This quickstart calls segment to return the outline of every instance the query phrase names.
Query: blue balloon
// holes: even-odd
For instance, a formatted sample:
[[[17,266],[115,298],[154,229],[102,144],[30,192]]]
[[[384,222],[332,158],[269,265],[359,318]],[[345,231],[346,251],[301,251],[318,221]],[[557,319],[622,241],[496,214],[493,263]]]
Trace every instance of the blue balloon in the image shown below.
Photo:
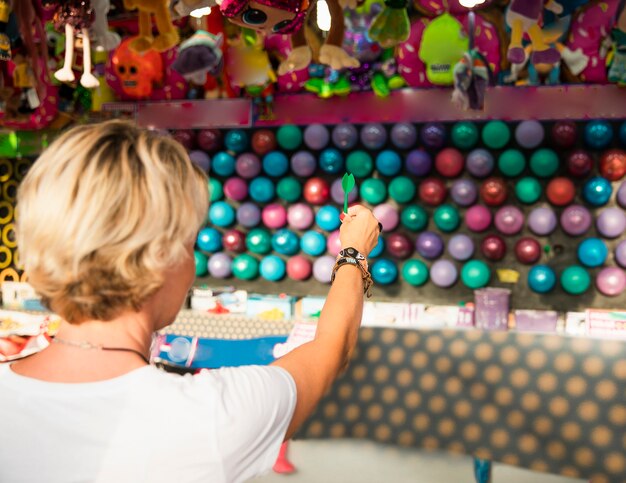
[[[319,163],[320,168],[323,172],[331,174],[336,174],[342,172],[344,168],[344,160],[342,155],[337,149],[333,148],[327,148],[320,154]]]
[[[222,235],[217,229],[210,227],[206,227],[199,231],[197,238],[196,244],[200,250],[211,253],[220,251],[222,248]]]
[[[289,161],[286,155],[279,151],[273,151],[264,156],[262,163],[263,169],[266,174],[270,176],[277,177],[282,176],[286,174],[289,168]]]
[[[626,121],[621,124],[619,132],[619,137],[620,141],[623,146],[626,146]]]
[[[385,242],[383,237],[379,236],[377,245],[374,248],[370,253],[369,256],[371,258],[375,258],[381,255],[385,249]]]
[[[227,149],[234,152],[238,154],[244,152],[248,147],[249,143],[248,134],[243,130],[237,129],[228,131],[224,139],[224,143]]]
[[[389,150],[385,150],[380,152],[376,158],[376,167],[379,172],[385,176],[394,176],[401,170],[402,166],[402,161],[399,155],[395,151]]]
[[[614,134],[612,126],[609,122],[600,120],[588,122],[585,127],[584,138],[586,143],[590,148],[601,149],[606,148],[611,142]]]
[[[224,152],[217,152],[213,157],[211,161],[211,172],[220,176],[227,177],[232,175],[235,171],[236,160],[233,156],[228,153]]]
[[[209,219],[212,224],[219,227],[226,227],[230,226],[234,223],[236,215],[234,208],[227,203],[223,201],[218,201],[211,204],[209,211]]]
[[[281,280],[285,276],[286,268],[286,264],[282,259],[275,255],[271,255],[262,259],[260,266],[260,272],[261,276],[265,279],[273,282]]]
[[[275,187],[273,182],[269,178],[263,177],[258,177],[252,180],[249,186],[249,195],[253,200],[257,202],[266,203],[274,199],[275,195]]]
[[[607,179],[600,177],[593,177],[587,181],[583,187],[583,197],[586,202],[593,206],[601,206],[607,204],[610,199],[612,192],[612,185]]]
[[[293,231],[286,229],[280,229],[272,237],[272,247],[275,252],[284,255],[295,255],[300,249],[300,242],[298,236]]]
[[[340,213],[339,209],[332,205],[326,205],[319,209],[316,215],[316,222],[319,227],[323,230],[327,231],[331,231],[335,230],[340,227],[341,222],[340,217]]]
[[[556,283],[556,275],[553,269],[545,265],[536,265],[529,270],[528,277],[528,285],[534,292],[541,293],[546,293],[552,290]]]
[[[598,267],[604,264],[608,256],[608,248],[604,241],[599,238],[588,238],[579,244],[577,252],[579,261],[585,266],[590,267]]]
[[[323,254],[326,250],[326,238],[320,233],[316,231],[311,230],[304,233],[300,241],[300,246],[302,251],[306,254],[312,256],[318,256]]]
[[[379,259],[372,265],[371,269],[371,273],[373,281],[378,284],[383,285],[387,285],[391,284],[396,281],[398,274],[398,269],[395,263],[390,260],[386,259]]]

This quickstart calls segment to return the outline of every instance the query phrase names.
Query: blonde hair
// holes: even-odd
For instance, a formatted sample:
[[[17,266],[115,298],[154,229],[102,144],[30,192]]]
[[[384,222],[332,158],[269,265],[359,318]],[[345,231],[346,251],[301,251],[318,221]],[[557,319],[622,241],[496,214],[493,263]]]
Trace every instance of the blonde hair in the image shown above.
[[[18,194],[17,238],[21,261],[31,284],[49,306],[69,322],[76,323],[90,319],[109,320],[125,309],[138,310],[146,300],[163,285],[165,270],[181,262],[187,255],[186,244],[191,243],[206,218],[208,203],[208,189],[204,173],[193,165],[182,146],[171,138],[141,129],[128,122],[112,121],[73,128],[54,141],[37,160],[21,184]]]

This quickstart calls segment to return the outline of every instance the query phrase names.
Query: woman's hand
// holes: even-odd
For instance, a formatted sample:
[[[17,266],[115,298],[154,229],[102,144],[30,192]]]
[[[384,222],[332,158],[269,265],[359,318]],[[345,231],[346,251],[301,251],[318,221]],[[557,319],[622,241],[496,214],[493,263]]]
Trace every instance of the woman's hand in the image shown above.
[[[354,248],[367,257],[378,243],[378,239],[380,232],[379,223],[370,210],[360,205],[356,205],[348,208],[348,214],[343,216],[340,231],[340,238],[342,249],[350,247]]]

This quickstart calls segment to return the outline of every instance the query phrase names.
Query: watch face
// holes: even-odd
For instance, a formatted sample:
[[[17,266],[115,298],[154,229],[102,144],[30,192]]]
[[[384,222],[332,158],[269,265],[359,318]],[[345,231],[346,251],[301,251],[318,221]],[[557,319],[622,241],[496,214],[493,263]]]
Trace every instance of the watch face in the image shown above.
[[[347,252],[347,254],[351,256],[355,256],[357,253],[355,249],[353,248],[348,248],[346,252]]]

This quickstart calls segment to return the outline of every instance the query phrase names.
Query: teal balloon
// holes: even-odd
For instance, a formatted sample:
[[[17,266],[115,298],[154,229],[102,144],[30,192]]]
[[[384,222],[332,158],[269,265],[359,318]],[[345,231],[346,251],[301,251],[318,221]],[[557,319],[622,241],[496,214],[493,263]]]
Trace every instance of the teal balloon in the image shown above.
[[[302,143],[303,137],[301,129],[299,127],[292,125],[283,125],[277,130],[276,135],[277,142],[279,146],[286,150],[294,150],[298,148]]]
[[[373,178],[368,178],[361,184],[360,191],[360,196],[363,200],[372,205],[378,205],[387,199],[387,189],[385,183],[381,179]]]
[[[214,178],[210,178],[208,183],[209,197],[210,201],[212,202],[220,200],[223,198],[223,190],[222,183],[218,180]]]
[[[404,204],[414,200],[416,192],[416,185],[414,181],[405,176],[400,176],[394,178],[389,185],[389,193],[390,197],[399,203]]]
[[[503,121],[490,121],[483,127],[482,134],[482,139],[484,144],[488,147],[494,149],[500,149],[504,147],[509,143],[511,136],[510,128]]]
[[[515,177],[519,175],[524,171],[526,164],[525,156],[519,150],[513,149],[508,149],[500,154],[498,161],[498,168],[506,177]]]
[[[198,251],[194,251],[195,273],[197,277],[205,276],[208,272],[208,260],[207,256],[202,253]]]
[[[370,258],[374,258],[378,257],[384,252],[385,248],[385,243],[384,239],[382,235],[379,235],[378,242],[374,249],[370,252],[369,256]]]
[[[542,192],[542,188],[541,185],[537,179],[532,177],[525,177],[518,181],[515,187],[515,193],[517,197],[522,203],[529,204],[535,203],[541,196]]]
[[[275,255],[270,255],[262,259],[259,267],[261,276],[265,279],[269,281],[275,282],[280,280],[285,277],[286,269],[286,265],[284,261],[279,257]]]
[[[282,179],[278,182],[276,189],[276,193],[279,198],[283,199],[288,202],[292,203],[297,201],[300,199],[302,192],[302,186],[300,182],[295,178],[290,176]]]
[[[531,289],[532,290],[537,293],[546,293],[552,290],[556,283],[556,275],[553,269],[545,265],[536,265],[531,268],[528,274],[528,284]]]
[[[257,278],[259,274],[259,263],[257,259],[248,254],[241,254],[234,258],[232,265],[232,271],[235,277],[242,280],[251,280]]]
[[[558,156],[555,151],[545,148],[534,151],[531,156],[530,161],[530,170],[537,176],[545,178],[553,176],[558,171],[560,162]]]
[[[479,260],[471,260],[465,263],[461,271],[461,278],[464,285],[471,289],[476,289],[484,287],[488,284],[491,278],[491,270],[487,264]]]
[[[609,252],[607,245],[601,238],[588,238],[579,244],[577,251],[578,260],[585,266],[590,267],[598,267],[604,264],[608,256]]]
[[[346,162],[346,167],[347,171],[355,176],[361,178],[369,176],[372,172],[374,168],[374,162],[371,156],[365,151],[361,150],[352,151],[347,157]]]
[[[477,143],[479,139],[479,130],[473,122],[463,121],[462,122],[458,122],[452,127],[451,138],[453,145],[458,148],[464,150],[468,150],[474,147]]]
[[[568,267],[562,272],[560,280],[562,288],[569,294],[577,295],[586,292],[590,286],[591,282],[589,274],[585,268],[576,265]]]
[[[402,210],[401,217],[401,222],[404,227],[411,231],[416,232],[424,230],[428,223],[428,213],[421,206],[413,205],[409,205]]]
[[[413,286],[420,286],[425,284],[428,280],[429,276],[429,272],[428,268],[426,264],[420,260],[409,260],[403,265],[402,270],[402,278],[408,283]]]
[[[271,234],[266,230],[261,228],[257,228],[250,231],[246,237],[246,246],[249,251],[256,254],[266,254],[270,252],[272,248],[271,243]]]
[[[584,138],[588,146],[595,149],[602,149],[608,147],[612,140],[614,134],[612,126],[609,122],[601,120],[589,121],[585,127]]]
[[[460,223],[460,217],[457,209],[453,205],[445,204],[439,206],[435,211],[433,217],[436,226],[443,232],[451,232],[457,229]]]

